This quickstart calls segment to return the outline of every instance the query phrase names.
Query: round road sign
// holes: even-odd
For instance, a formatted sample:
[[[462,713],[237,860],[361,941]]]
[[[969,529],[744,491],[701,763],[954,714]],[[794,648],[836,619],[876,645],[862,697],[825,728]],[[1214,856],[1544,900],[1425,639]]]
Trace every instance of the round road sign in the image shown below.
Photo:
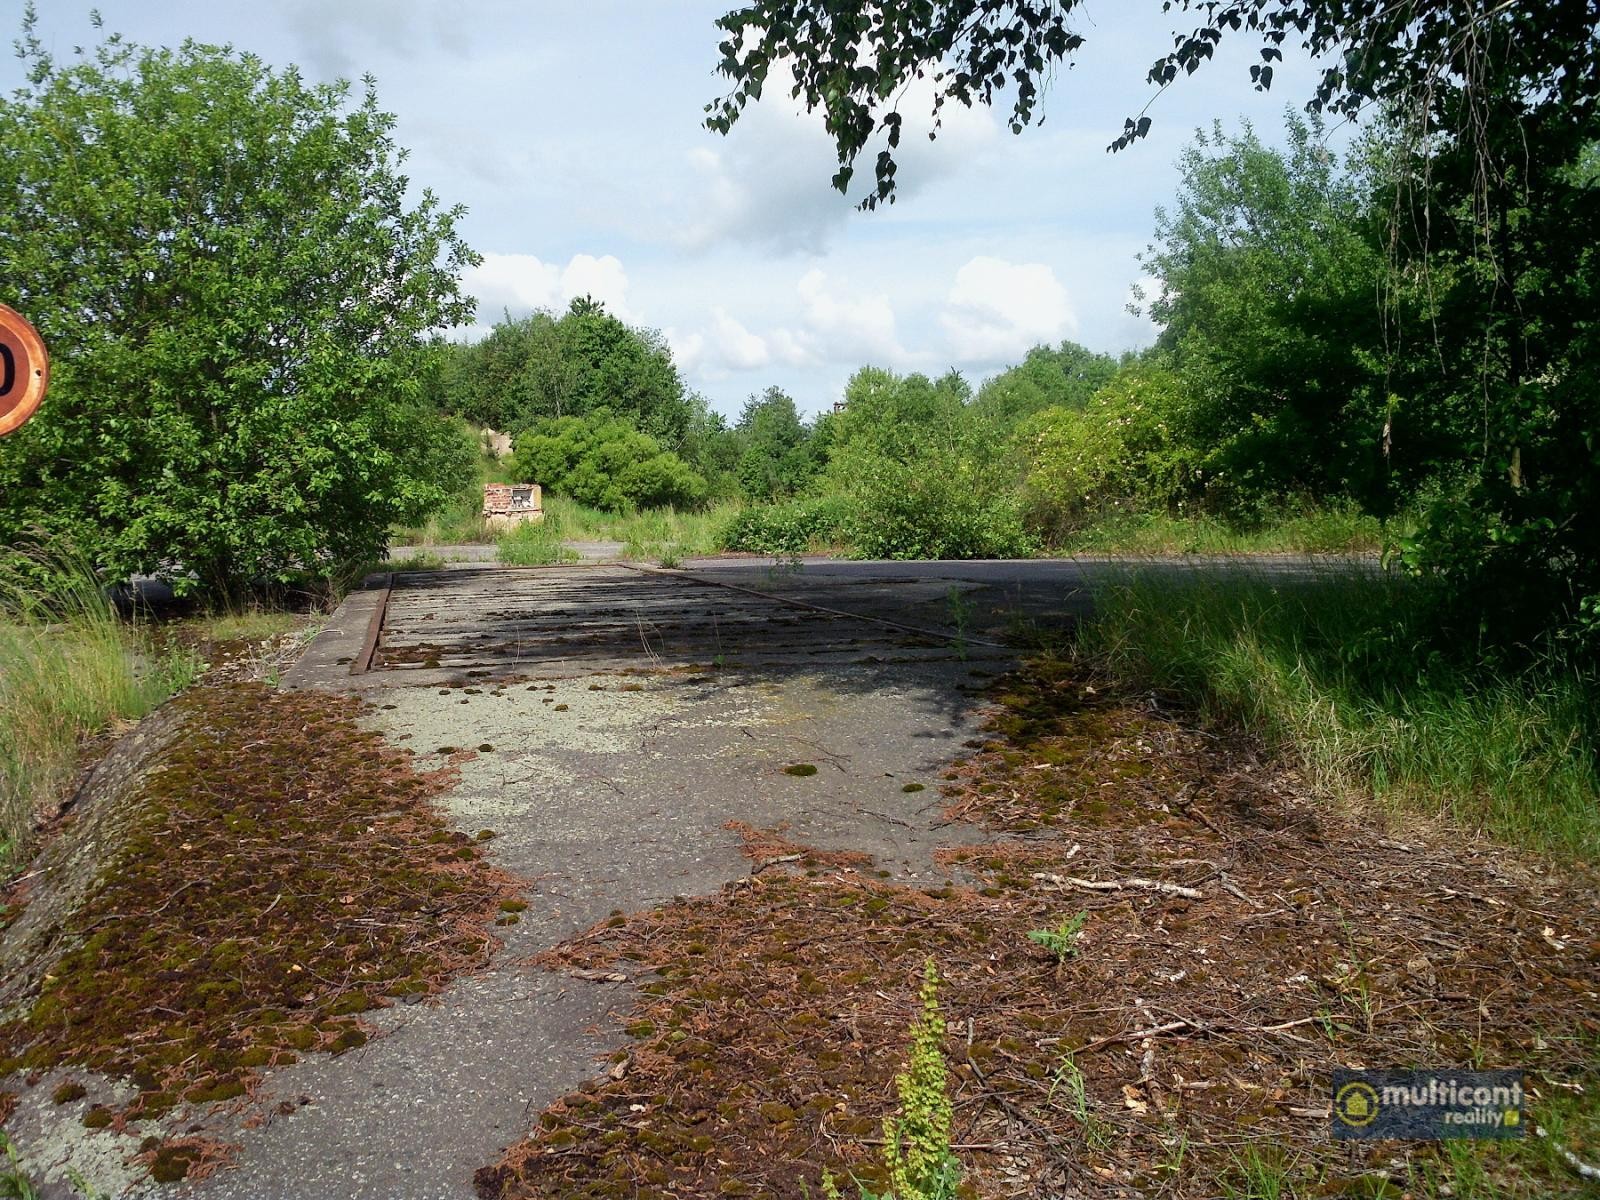
[[[0,437],[12,433],[30,418],[38,408],[47,389],[49,373],[48,356],[42,339],[30,323],[10,307],[0,304]]]

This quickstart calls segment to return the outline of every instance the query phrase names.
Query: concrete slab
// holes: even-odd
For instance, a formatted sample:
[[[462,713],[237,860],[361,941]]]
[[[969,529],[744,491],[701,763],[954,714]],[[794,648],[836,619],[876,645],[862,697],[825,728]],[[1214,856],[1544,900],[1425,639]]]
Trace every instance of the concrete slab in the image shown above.
[[[597,565],[401,574],[394,582],[371,672],[349,674],[378,604],[374,592],[352,596],[284,684],[360,691],[372,703],[368,723],[433,767],[466,749],[459,783],[441,803],[461,831],[495,830],[488,847],[495,862],[527,880],[528,908],[484,973],[456,984],[433,1005],[399,1006],[376,1016],[386,1035],[339,1059],[308,1060],[270,1075],[259,1099],[270,1119],[250,1128],[225,1112],[197,1123],[209,1134],[241,1145],[240,1165],[177,1195],[283,1200],[316,1194],[394,1200],[471,1197],[471,1173],[520,1136],[541,1109],[597,1070],[596,1054],[627,1041],[611,1014],[630,1004],[631,983],[579,982],[528,965],[530,957],[604,918],[683,895],[708,893],[751,869],[729,820],[785,829],[794,842],[867,851],[901,879],[940,880],[931,850],[983,836],[940,821],[939,773],[979,731],[982,686],[1015,660],[995,636],[1028,621],[1067,622],[1086,611],[1093,579],[1131,568],[1125,560],[1000,563],[878,563],[805,561],[797,571],[756,560],[695,560],[679,573]],[[1303,559],[1255,566],[1291,580],[1315,567]],[[1191,571],[1207,564],[1132,566],[1134,570]],[[783,770],[802,762],[818,769],[802,779]]]
[[[528,965],[528,958],[611,915],[714,890],[752,869],[730,820],[785,831],[796,843],[872,852],[882,868],[907,879],[942,880],[931,851],[981,835],[940,826],[939,772],[978,731],[980,688],[1011,661],[1008,651],[913,633],[874,620],[832,615],[659,572],[576,565],[566,568],[401,574],[389,602],[374,671],[352,677],[344,652],[375,610],[369,598],[335,616],[340,632],[298,666],[286,686],[360,689],[371,703],[370,725],[417,753],[419,767],[442,765],[447,752],[474,751],[442,803],[449,821],[467,833],[492,828],[491,857],[528,881],[529,908],[484,973],[456,984],[433,1005],[398,1006],[376,1016],[386,1035],[339,1059],[309,1059],[268,1076],[255,1108],[270,1118],[252,1127],[226,1112],[198,1121],[209,1135],[240,1144],[239,1166],[175,1194],[265,1200],[323,1194],[390,1200],[471,1196],[471,1173],[521,1137],[539,1110],[598,1070],[597,1054],[627,1041],[611,1014],[630,1004],[631,984],[577,982]],[[454,638],[460,660],[434,669],[405,661],[420,639],[431,648]],[[483,651],[509,641],[524,649],[506,662]],[[784,773],[799,762],[818,768],[809,778]],[[719,645],[723,662],[708,661],[707,649]]]

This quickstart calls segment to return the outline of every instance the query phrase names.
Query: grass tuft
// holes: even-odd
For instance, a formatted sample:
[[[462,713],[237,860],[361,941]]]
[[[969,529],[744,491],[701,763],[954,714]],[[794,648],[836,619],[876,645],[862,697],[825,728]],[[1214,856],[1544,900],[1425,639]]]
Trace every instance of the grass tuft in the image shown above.
[[[67,556],[34,554],[16,560],[0,574],[0,710],[6,717],[0,724],[0,878],[13,873],[31,854],[34,824],[68,786],[77,770],[80,743],[114,722],[141,717],[195,678],[200,665],[191,651],[176,646],[157,653],[139,627],[120,617],[90,565]]]
[[[579,555],[562,544],[565,534],[564,524],[558,515],[547,510],[545,518],[542,522],[517,525],[500,536],[498,543],[498,558],[503,563],[520,566],[537,566],[578,561]]]

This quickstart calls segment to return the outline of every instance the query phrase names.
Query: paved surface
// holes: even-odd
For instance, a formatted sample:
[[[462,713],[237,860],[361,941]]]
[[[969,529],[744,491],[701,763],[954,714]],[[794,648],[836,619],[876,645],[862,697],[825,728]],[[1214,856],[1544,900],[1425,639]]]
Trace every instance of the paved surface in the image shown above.
[[[1013,661],[1001,634],[1068,621],[1086,609],[1085,580],[1127,564],[1069,562],[888,564],[811,561],[783,570],[761,560],[693,560],[679,573],[597,564],[399,573],[392,586],[355,593],[285,678],[284,687],[358,690],[372,703],[370,725],[417,752],[421,768],[439,765],[443,748],[480,747],[443,803],[458,829],[499,833],[489,845],[497,862],[528,881],[529,908],[487,970],[450,988],[437,1002],[395,1007],[375,1015],[387,1035],[340,1059],[311,1059],[268,1076],[258,1109],[273,1116],[255,1129],[224,1113],[203,1117],[196,1127],[241,1146],[239,1166],[172,1194],[264,1200],[325,1196],[398,1200],[471,1197],[471,1174],[523,1135],[540,1109],[596,1072],[596,1055],[627,1041],[612,1014],[628,1009],[631,984],[576,981],[529,966],[527,958],[619,910],[637,910],[680,895],[709,893],[750,870],[727,820],[768,828],[784,822],[793,841],[869,851],[900,878],[939,879],[930,851],[980,834],[939,824],[938,774],[977,730],[983,685]],[[1291,578],[1307,564],[1285,561],[1266,568]],[[797,779],[784,766],[812,763],[819,773]]]
[[[270,1075],[262,1101],[289,1100],[296,1111],[252,1130],[215,1118],[209,1132],[241,1144],[240,1164],[183,1194],[263,1200],[320,1195],[396,1198],[469,1197],[471,1174],[523,1135],[541,1108],[597,1071],[596,1055],[627,1040],[610,1014],[627,1009],[631,985],[576,981],[525,965],[529,957],[619,910],[636,910],[680,895],[708,893],[751,869],[727,820],[768,828],[786,821],[796,842],[869,851],[900,877],[939,879],[931,850],[978,835],[935,826],[940,808],[938,773],[976,731],[979,691],[1012,657],[971,632],[955,637],[899,627],[951,612],[950,590],[979,592],[984,585],[939,574],[856,578],[862,611],[900,624],[801,607],[792,572],[782,581],[788,600],[619,564],[399,573],[387,600],[370,670],[352,675],[383,592],[357,592],[285,681],[285,686],[360,690],[373,705],[371,724],[433,766],[442,747],[484,746],[444,804],[462,830],[496,829],[490,848],[499,864],[529,880],[529,908],[488,970],[449,989],[440,1003],[397,1007],[376,1015],[388,1034],[337,1060],[309,1060]],[[762,562],[738,564],[727,581],[761,592],[769,582]],[[839,602],[841,581],[816,571],[817,596]],[[796,762],[819,767],[810,778],[784,774]]]

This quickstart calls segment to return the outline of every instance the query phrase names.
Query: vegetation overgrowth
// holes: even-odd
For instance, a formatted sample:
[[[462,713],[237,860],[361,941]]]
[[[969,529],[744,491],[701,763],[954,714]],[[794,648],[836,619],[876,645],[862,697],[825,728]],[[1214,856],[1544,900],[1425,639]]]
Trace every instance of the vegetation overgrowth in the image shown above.
[[[1444,655],[1432,647],[1433,606],[1420,583],[1358,568],[1329,568],[1305,577],[1292,573],[1218,576],[1134,572],[1095,588],[1096,618],[1082,627],[1078,649],[1118,678],[1176,695],[1219,724],[1242,730],[1298,762],[1314,786],[1350,797],[1372,798],[1577,862],[1600,859],[1600,765],[1596,759],[1600,680],[1576,660],[1551,652],[1531,662]]]
[[[194,688],[178,701],[184,730],[142,780],[85,900],[46,963],[42,991],[0,1027],[0,1073],[61,1067],[110,1074],[133,1084],[104,1109],[105,1125],[244,1096],[267,1066],[288,1064],[309,1050],[341,1053],[365,1044],[371,1031],[359,1017],[396,997],[434,994],[450,976],[480,967],[516,900],[514,881],[483,859],[487,830],[475,838],[449,828],[428,800],[449,784],[448,764],[429,772],[356,722],[363,710],[358,700],[236,684]],[[159,1179],[189,1174],[195,1159],[179,1145],[151,1161]]]
[[[0,99],[0,236],[8,301],[27,313],[52,350],[49,402],[0,447],[0,545],[40,528],[79,547],[115,579],[137,572],[163,573],[178,591],[238,594],[262,582],[336,573],[341,563],[379,557],[391,524],[417,522],[464,485],[473,453],[464,424],[441,415],[422,390],[440,352],[435,332],[468,321],[473,305],[460,293],[460,272],[476,258],[455,233],[459,216],[426,191],[410,197],[391,116],[381,109],[371,83],[353,101],[349,84],[321,85],[246,53],[187,42],[177,49],[141,47],[116,37],[57,60],[36,35],[31,8],[17,46],[27,84]]]
[[[194,679],[200,665],[194,655],[180,647],[155,648],[140,625],[123,620],[95,574],[80,560],[35,554],[0,575],[0,710],[6,717],[0,724],[0,880],[9,876],[31,851],[36,821],[47,814],[78,770],[81,743],[115,722],[139,718]]]
[[[640,983],[612,1069],[547,1109],[526,1139],[475,1180],[484,1200],[556,1195],[604,1197],[641,1186],[689,1194],[816,1197],[828,1175],[868,1194],[901,1196],[883,1123],[921,1112],[929,1163],[941,1157],[937,1095],[947,1091],[964,1195],[1051,1195],[1110,1178],[1176,1198],[1367,1195],[1533,1200],[1570,1191],[1575,1179],[1556,1144],[1593,1161],[1600,1115],[1586,1099],[1600,1068],[1587,1001],[1598,967],[1565,937],[1595,909],[1592,870],[1519,870],[1520,856],[1448,828],[1403,825],[1320,801],[1291,766],[1262,760],[1250,739],[1213,737],[1139,686],[1125,688],[1081,661],[1045,656],[992,684],[993,714],[968,758],[945,773],[943,820],[981,824],[992,839],[936,850],[935,862],[970,879],[970,886],[898,882],[859,855],[797,845],[780,830],[738,829],[760,871],[713,894],[610,917],[539,959],[583,977],[622,971]],[[1327,1064],[1377,1059],[1465,1067],[1512,1061],[1526,1069],[1530,1118],[1552,1136],[1513,1143],[1335,1143],[1327,1137]],[[906,1056],[905,1029],[923,1010],[917,993],[930,954],[939,964],[938,1004],[948,1028]],[[1519,984],[1517,1005],[1495,1004],[1510,971]],[[894,1075],[925,1079],[910,1102]],[[1044,929],[1062,935],[1055,948],[1031,936]]]

